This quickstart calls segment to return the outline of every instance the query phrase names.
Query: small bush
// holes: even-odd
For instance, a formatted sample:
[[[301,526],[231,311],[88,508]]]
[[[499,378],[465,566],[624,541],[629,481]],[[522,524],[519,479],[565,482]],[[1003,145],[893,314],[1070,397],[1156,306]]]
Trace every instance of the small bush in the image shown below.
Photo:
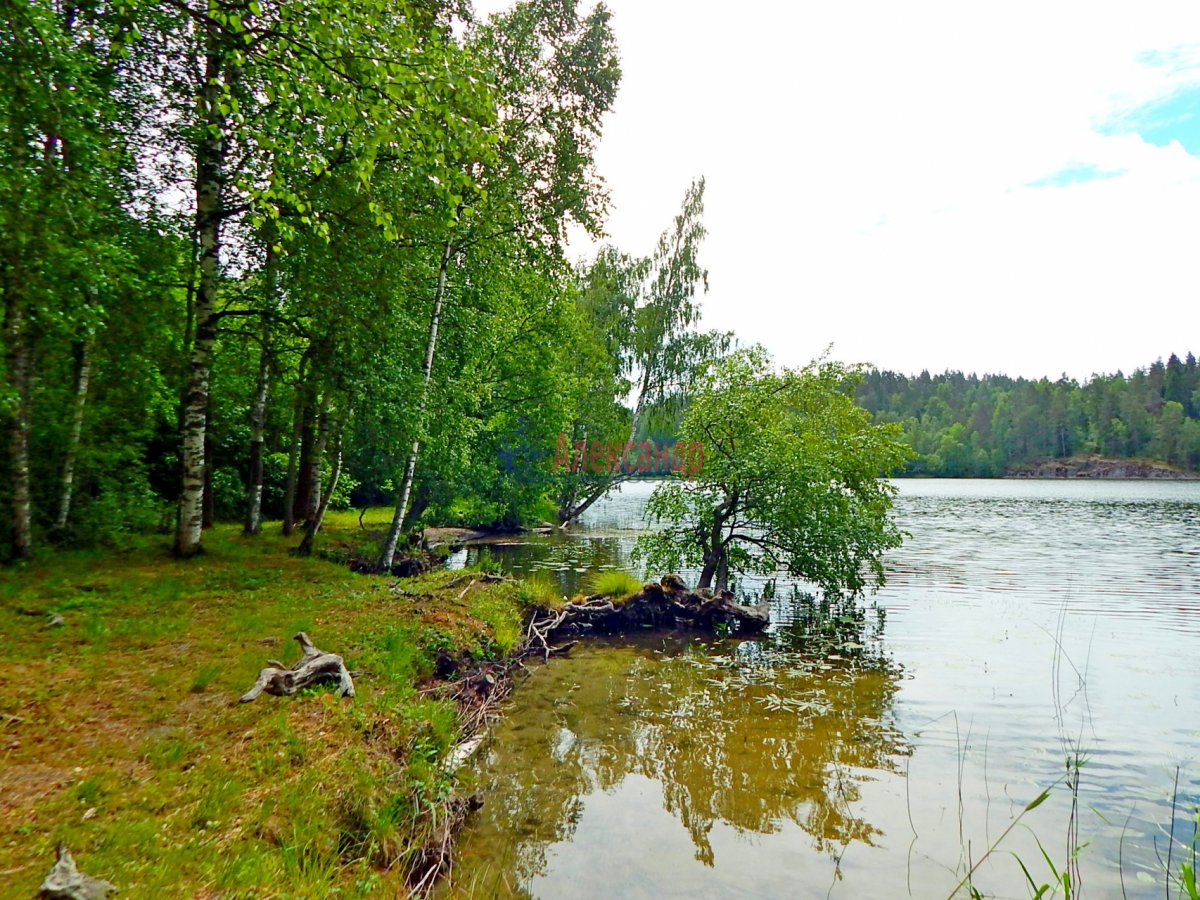
[[[130,470],[117,477],[100,480],[96,493],[90,496],[82,493],[77,497],[68,531],[72,545],[85,547],[125,545],[130,534],[169,530],[173,517],[173,505],[155,494],[144,480],[142,473]]]
[[[246,499],[246,487],[238,470],[229,466],[214,467],[211,476],[215,517],[221,521],[236,521],[243,513]]]
[[[351,496],[360,483],[343,469],[339,477],[337,485],[330,500],[329,508],[335,510],[346,510],[351,508]]]
[[[430,510],[431,513],[438,512],[442,513],[434,517],[441,520],[442,524],[467,527],[489,526],[500,523],[504,517],[504,511],[502,505],[480,497],[457,498],[448,504],[445,510]]]

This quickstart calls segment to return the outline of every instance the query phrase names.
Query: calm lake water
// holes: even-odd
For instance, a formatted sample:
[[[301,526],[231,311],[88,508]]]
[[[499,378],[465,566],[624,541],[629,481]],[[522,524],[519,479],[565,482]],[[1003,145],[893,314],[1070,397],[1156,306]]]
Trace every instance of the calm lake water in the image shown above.
[[[461,836],[457,866],[444,896],[627,897],[946,897],[1031,800],[1053,785],[1050,798],[1024,817],[974,875],[984,896],[1029,897],[1018,856],[1038,885],[1055,877],[1038,847],[1061,869],[1075,845],[1084,897],[1164,897],[1167,851],[1174,869],[1191,856],[1200,784],[1200,482],[899,481],[898,520],[911,538],[888,558],[889,579],[848,637],[814,644],[803,637],[802,613],[783,584],[774,608],[779,625],[764,641],[743,642],[656,635],[582,644],[519,684],[510,709],[472,765],[486,802]],[[596,567],[627,567],[651,485],[634,484],[594,508],[575,534],[490,548],[491,553],[515,571],[549,570],[571,591]],[[1079,779],[1077,837],[1070,835],[1072,795],[1062,779],[1076,750],[1084,760]]]

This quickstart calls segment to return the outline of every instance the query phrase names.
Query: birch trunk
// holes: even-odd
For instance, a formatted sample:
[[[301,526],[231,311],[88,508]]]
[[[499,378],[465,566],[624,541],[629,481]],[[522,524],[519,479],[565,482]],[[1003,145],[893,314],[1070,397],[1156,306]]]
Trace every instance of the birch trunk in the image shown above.
[[[342,440],[339,434],[335,461],[328,487],[323,493],[321,503],[311,521],[307,523],[303,540],[297,549],[298,554],[304,556],[311,555],[313,548],[315,537],[321,526],[332,496],[336,489],[341,474],[343,461]]]
[[[444,244],[440,260],[424,363],[423,380],[417,413],[417,435],[412,443],[393,519],[383,546],[379,561],[380,568],[385,571],[390,569],[394,561],[396,547],[405,522],[405,515],[411,492],[420,446],[420,436],[424,426],[425,413],[440,321],[445,292],[447,273],[452,251],[452,244],[448,239]]]
[[[248,535],[257,535],[261,532],[263,477],[263,451],[266,413],[270,379],[272,315],[269,309],[262,319],[261,338],[261,353],[254,395],[250,412],[249,480],[246,517],[243,532]]]
[[[75,468],[81,439],[84,416],[89,388],[91,359],[90,354],[90,339],[85,339],[78,344],[78,362],[76,374],[71,429],[63,465],[63,472],[58,513],[55,522],[55,529],[60,531],[66,528],[72,503]]]
[[[29,464],[30,404],[31,403],[29,329],[26,319],[25,274],[26,260],[22,252],[22,241],[15,242],[15,246],[6,240],[6,249],[11,249],[11,257],[0,260],[0,284],[3,288],[4,310],[4,335],[8,382],[15,400],[8,422],[8,439],[11,499],[11,556],[15,559],[29,559],[32,555],[32,522]],[[17,95],[12,104],[9,135],[13,138],[6,164],[12,168],[15,179],[23,179],[28,165],[28,147],[24,135],[25,128],[23,98]],[[24,190],[18,190],[17,199],[23,198]]]
[[[300,421],[296,483],[292,513],[293,521],[297,524],[306,523],[313,508],[312,497],[313,472],[315,463],[313,450],[316,439],[316,425],[318,414],[316,406],[317,395],[310,378],[300,387],[304,394],[303,413]]]
[[[15,404],[9,424],[9,445],[12,499],[11,522],[11,554],[14,559],[29,559],[32,555],[32,522],[30,487],[29,456],[30,409],[31,391],[30,354],[22,300],[17,294],[18,288],[9,286],[5,299],[5,339],[7,346],[8,377],[15,393]]]
[[[201,118],[205,126],[196,149],[196,230],[199,247],[199,272],[194,315],[195,329],[184,409],[182,452],[182,481],[174,549],[176,555],[185,558],[202,552],[203,501],[205,476],[205,443],[212,357],[216,331],[216,306],[219,283],[221,206],[223,193],[226,120],[219,107],[219,80],[222,75],[220,37],[214,29],[207,36],[204,82],[200,91]]]
[[[696,590],[711,587],[715,576],[717,583],[717,590],[726,590],[728,583],[728,569],[723,531],[726,522],[737,508],[738,496],[735,492],[715,508],[704,555],[704,564]]]
[[[295,520],[295,506],[297,482],[298,452],[303,426],[303,422],[306,411],[305,374],[309,357],[307,353],[301,358],[293,411],[293,425],[291,437],[285,490],[282,532],[285,536],[290,536],[294,528]]]
[[[331,399],[331,392],[326,390],[317,416],[316,437],[311,451],[311,463],[308,473],[308,483],[305,490],[306,502],[303,519],[305,525],[311,524],[316,518],[321,506],[323,469],[325,451],[327,446],[329,430],[329,410]]]

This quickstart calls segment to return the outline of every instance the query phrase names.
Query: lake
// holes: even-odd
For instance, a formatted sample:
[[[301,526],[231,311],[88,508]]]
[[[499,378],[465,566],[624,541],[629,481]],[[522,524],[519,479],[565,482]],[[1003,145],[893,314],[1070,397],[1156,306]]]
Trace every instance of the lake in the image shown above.
[[[441,889],[444,896],[635,897],[948,897],[979,860],[972,882],[987,897],[1029,897],[1028,876],[1039,886],[1068,866],[1087,897],[1164,897],[1166,865],[1192,858],[1200,790],[1200,482],[903,480],[895,512],[909,539],[887,559],[888,582],[835,637],[816,639],[805,624],[814,606],[780,581],[771,635],[760,641],[705,641],[693,635],[641,635],[585,643],[519,682],[509,709],[471,765],[485,804],[462,833],[454,875]],[[627,567],[652,485],[634,483],[592,508],[572,535],[516,541],[487,550],[514,572],[550,571],[571,592],[597,567]],[[1003,835],[1026,806],[1049,787],[1051,795]]]

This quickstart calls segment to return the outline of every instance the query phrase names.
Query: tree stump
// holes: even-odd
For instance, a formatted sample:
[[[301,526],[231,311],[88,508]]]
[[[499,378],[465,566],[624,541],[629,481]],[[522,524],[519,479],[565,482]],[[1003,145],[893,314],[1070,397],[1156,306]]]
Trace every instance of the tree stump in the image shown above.
[[[105,900],[108,894],[118,890],[114,884],[79,872],[69,851],[65,845],[59,845],[55,864],[41,885],[39,897],[45,900]]]
[[[277,696],[291,695],[309,685],[324,681],[338,681],[338,696],[356,696],[351,676],[341,656],[323,651],[315,647],[305,632],[299,632],[293,637],[301,646],[303,652],[302,659],[289,667],[275,660],[268,660],[270,667],[262,669],[253,687],[239,699],[242,703],[254,700],[263,692]]]

